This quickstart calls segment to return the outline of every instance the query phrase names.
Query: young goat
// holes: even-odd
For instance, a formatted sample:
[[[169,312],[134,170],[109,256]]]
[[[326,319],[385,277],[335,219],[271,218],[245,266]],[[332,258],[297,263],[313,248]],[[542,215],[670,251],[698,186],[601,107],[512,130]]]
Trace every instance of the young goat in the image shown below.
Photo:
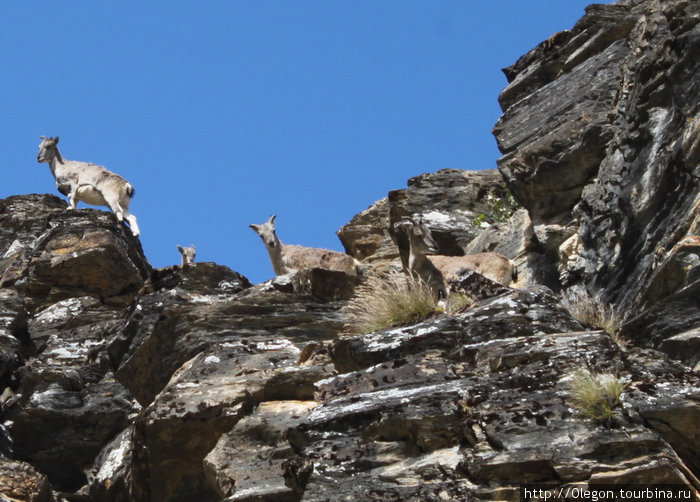
[[[344,272],[353,275],[357,275],[359,263],[352,257],[346,254],[336,251],[285,244],[281,243],[277,236],[274,221],[277,215],[272,215],[265,223],[258,225],[253,224],[249,225],[262,239],[268,252],[275,274],[280,275],[291,273],[306,268],[316,267]]]
[[[136,217],[128,212],[130,201],[134,194],[133,186],[123,178],[101,166],[95,164],[76,161],[64,160],[57,147],[59,140],[58,136],[54,138],[41,136],[42,140],[37,158],[38,163],[48,163],[55,179],[58,190],[69,198],[69,209],[75,209],[78,201],[83,201],[91,205],[107,206],[113,211],[120,222],[126,219],[134,236],[138,236],[140,232],[137,223]]]
[[[419,277],[429,285],[438,299],[446,299],[449,292],[448,282],[465,269],[471,269],[494,281],[509,286],[515,279],[515,268],[513,263],[505,256],[492,252],[481,253],[463,256],[454,256],[434,255],[439,250],[428,227],[419,220],[412,219],[411,221],[403,221],[395,224],[394,228],[399,232],[403,232],[408,239],[410,251],[408,261],[407,272],[415,277]]]
[[[196,250],[194,244],[189,247],[183,247],[177,244],[177,248],[181,255],[181,268],[185,268],[194,263],[194,261],[196,254]]]

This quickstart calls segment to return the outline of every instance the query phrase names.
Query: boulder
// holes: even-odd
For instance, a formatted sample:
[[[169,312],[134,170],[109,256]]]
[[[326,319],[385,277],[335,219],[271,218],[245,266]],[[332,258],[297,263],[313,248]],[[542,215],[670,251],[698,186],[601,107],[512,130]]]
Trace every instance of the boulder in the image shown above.
[[[13,196],[0,202],[0,251],[4,252],[0,265],[0,287],[13,287],[23,294],[28,310],[35,310],[64,299],[81,296],[94,296],[103,301],[123,306],[131,301],[150,273],[150,266],[143,253],[140,243],[112,213],[91,209],[68,211],[65,202],[56,197],[48,195]]]
[[[0,499],[6,501],[56,502],[57,501],[52,492],[51,487],[46,476],[42,474],[29,464],[23,462],[3,459],[0,462]]]
[[[285,471],[284,462],[295,455],[286,437],[288,430],[293,429],[302,422],[317,404],[315,401],[267,401],[260,404],[257,409],[241,420],[227,433],[222,435],[214,449],[209,452],[204,461],[204,467],[210,484],[214,486],[219,497],[228,501],[249,500],[261,500],[270,501],[295,499],[293,489],[285,483]]]

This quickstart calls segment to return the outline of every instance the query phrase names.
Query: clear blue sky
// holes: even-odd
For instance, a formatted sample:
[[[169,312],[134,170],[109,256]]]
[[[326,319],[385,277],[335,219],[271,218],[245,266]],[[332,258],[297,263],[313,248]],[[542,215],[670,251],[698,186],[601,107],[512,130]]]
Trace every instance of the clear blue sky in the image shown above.
[[[195,1],[33,1],[9,0],[0,2],[0,171],[0,198],[22,193],[58,193],[47,165],[35,163],[39,136],[60,136],[61,153],[68,159],[99,163],[124,176],[137,188],[131,207],[142,230],[141,242],[152,266],[160,267],[180,262],[176,244],[197,245],[197,260],[223,263],[257,283],[274,275],[261,239],[247,226],[277,214],[277,232],[283,242],[343,250],[334,232],[390,190],[405,187],[407,178],[447,167],[476,170],[494,168],[499,153],[490,131],[501,113],[496,98],[507,82],[500,70],[556,31],[572,28],[589,2],[580,0],[484,1],[467,0]]]

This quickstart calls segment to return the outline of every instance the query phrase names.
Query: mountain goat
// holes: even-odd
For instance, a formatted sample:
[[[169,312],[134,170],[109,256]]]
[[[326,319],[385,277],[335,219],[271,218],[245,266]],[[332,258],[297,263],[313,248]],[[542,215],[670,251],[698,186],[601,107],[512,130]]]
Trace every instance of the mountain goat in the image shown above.
[[[415,277],[419,277],[429,285],[438,299],[445,299],[449,294],[448,282],[466,269],[473,270],[494,281],[507,286],[515,280],[515,267],[512,261],[499,253],[490,252],[461,256],[454,256],[436,255],[438,248],[429,229],[421,220],[413,219],[394,224],[395,231],[404,233],[408,239],[410,249],[407,272]]]
[[[181,268],[185,268],[194,263],[194,261],[196,254],[196,250],[194,244],[189,247],[183,247],[177,244],[177,248],[181,255]]]
[[[65,160],[61,155],[57,146],[59,139],[58,135],[54,138],[41,136],[41,141],[37,158],[38,163],[48,163],[55,179],[58,191],[69,198],[69,209],[75,209],[78,201],[83,201],[89,204],[101,206],[108,206],[114,213],[120,222],[126,219],[134,236],[138,236],[140,232],[137,223],[136,217],[128,212],[130,201],[134,194],[133,186],[120,176],[99,165],[83,162]]]
[[[262,239],[268,252],[275,274],[280,275],[291,273],[306,268],[316,267],[345,272],[352,275],[357,275],[359,263],[352,257],[346,254],[336,251],[285,244],[281,243],[277,235],[274,221],[277,215],[272,215],[265,223],[258,225],[253,224],[249,225]]]

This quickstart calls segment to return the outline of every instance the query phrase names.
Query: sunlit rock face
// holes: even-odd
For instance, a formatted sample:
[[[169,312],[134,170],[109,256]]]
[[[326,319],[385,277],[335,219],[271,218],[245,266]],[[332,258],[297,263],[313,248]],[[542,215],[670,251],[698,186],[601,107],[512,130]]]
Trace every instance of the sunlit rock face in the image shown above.
[[[0,277],[0,313],[3,351],[2,380],[4,390],[4,417],[9,441],[7,456],[29,462],[58,488],[77,489],[85,482],[83,470],[111,438],[127,426],[135,403],[130,393],[115,377],[109,365],[90,357],[90,351],[100,347],[122,327],[130,305],[150,275],[151,269],[138,241],[109,213],[93,210],[66,211],[66,204],[56,197],[48,195],[13,196],[0,202]]]
[[[700,36],[697,26],[700,8],[696,2],[623,1],[613,5],[593,5],[571,30],[558,33],[504,70],[510,83],[499,97],[504,113],[493,131],[504,155],[497,163],[510,188],[531,214],[535,236],[550,256],[555,256],[567,239],[576,236],[576,241],[569,240],[565,259],[559,265],[561,286],[567,291],[582,291],[616,306],[635,326],[624,333],[642,344],[680,354],[672,338],[684,332],[697,349],[684,355],[687,363],[698,363],[698,337],[700,282],[699,234],[700,228],[700,98],[697,83]]]
[[[676,483],[696,489],[700,473],[700,380],[698,190],[700,152],[697,75],[700,34],[697,2],[644,0],[592,6],[572,30],[556,34],[505,70],[510,83],[499,98],[505,113],[494,129],[503,154],[497,169],[473,172],[448,169],[416,176],[355,217],[338,232],[344,246],[363,266],[359,277],[322,269],[307,269],[254,285],[228,264],[203,263],[152,270],[137,238],[109,212],[92,209],[68,211],[64,201],[51,195],[18,195],[0,201],[0,498],[12,500],[108,502],[406,500],[517,500],[522,483],[545,483],[556,486],[628,483]],[[432,231],[441,255],[499,252],[517,263],[518,281],[507,287],[465,269],[449,285],[468,299],[461,308],[440,310],[420,322],[358,335],[347,324],[342,310],[367,276],[405,268],[409,249],[393,224],[418,216]],[[619,386],[619,400],[606,397],[610,413],[592,420],[575,401],[572,388],[582,373]],[[609,316],[580,315],[586,302]]]

